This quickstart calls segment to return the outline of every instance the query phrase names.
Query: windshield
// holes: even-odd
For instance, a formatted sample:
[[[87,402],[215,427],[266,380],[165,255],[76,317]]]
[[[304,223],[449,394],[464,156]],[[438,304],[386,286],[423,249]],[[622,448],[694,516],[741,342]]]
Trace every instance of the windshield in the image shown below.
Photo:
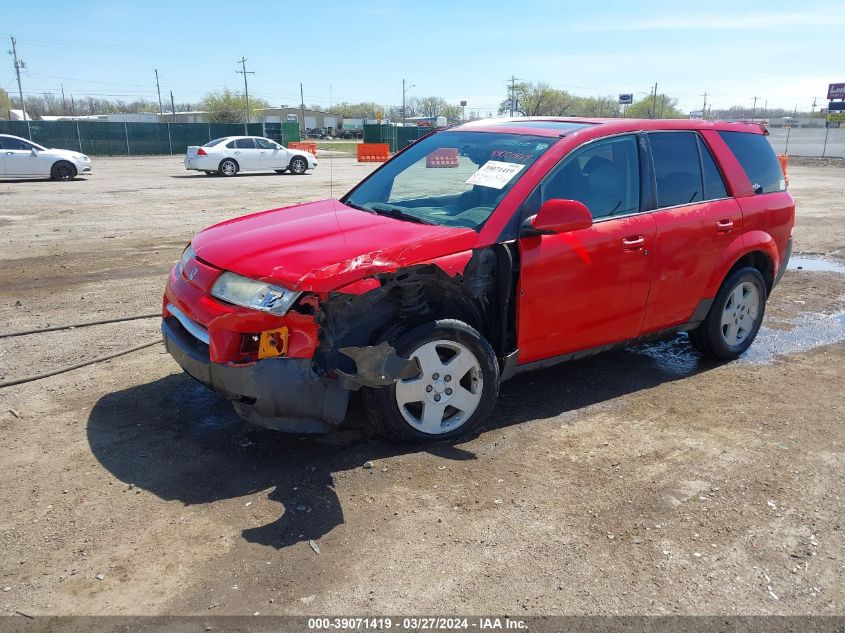
[[[498,204],[529,167],[550,147],[554,139],[539,136],[457,131],[438,133],[417,142],[367,179],[343,200],[346,205],[372,212],[424,223],[478,229],[490,216]]]
[[[214,139],[210,141],[203,145],[201,146],[204,147],[212,147],[220,143],[228,138],[229,137],[223,137],[215,139]]]

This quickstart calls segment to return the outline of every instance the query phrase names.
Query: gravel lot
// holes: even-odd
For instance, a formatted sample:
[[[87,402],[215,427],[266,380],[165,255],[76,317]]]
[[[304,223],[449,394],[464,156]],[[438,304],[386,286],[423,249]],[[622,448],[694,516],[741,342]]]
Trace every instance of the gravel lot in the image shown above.
[[[612,353],[516,378],[505,384],[491,422],[478,436],[460,444],[414,449],[383,443],[357,427],[320,438],[288,436],[248,426],[235,417],[228,403],[186,378],[159,345],[121,358],[0,392],[0,614],[236,614],[509,613],[513,615],[618,613],[842,614],[845,603],[845,542],[843,538],[845,410],[845,274],[809,271],[790,270],[772,298],[761,335],[746,358],[721,366],[701,363],[682,337],[659,345]],[[93,177],[68,183],[0,181],[0,332],[158,311],[167,270],[195,230],[234,215],[343,193],[373,168],[338,155],[307,176],[243,175],[230,180],[187,174],[178,157],[95,159]],[[0,381],[70,364],[159,337],[157,319],[0,340]],[[802,164],[791,168],[791,188],[798,202],[796,250],[845,262],[845,168]]]

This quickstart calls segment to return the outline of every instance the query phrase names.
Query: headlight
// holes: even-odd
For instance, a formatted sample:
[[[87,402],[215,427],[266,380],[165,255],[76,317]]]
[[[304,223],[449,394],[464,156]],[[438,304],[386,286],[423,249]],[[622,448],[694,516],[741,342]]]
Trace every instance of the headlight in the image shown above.
[[[191,244],[189,243],[185,249],[180,259],[177,263],[175,268],[175,272],[177,277],[181,275],[184,268],[188,261],[195,256],[195,254]]]
[[[275,285],[250,279],[231,272],[224,272],[216,281],[210,292],[213,296],[229,303],[278,315],[285,314],[301,293],[297,292]]]

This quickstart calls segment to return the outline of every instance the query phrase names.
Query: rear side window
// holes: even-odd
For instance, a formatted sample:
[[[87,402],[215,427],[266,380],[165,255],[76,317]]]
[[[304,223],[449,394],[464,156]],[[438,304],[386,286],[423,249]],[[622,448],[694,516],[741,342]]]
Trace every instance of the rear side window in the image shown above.
[[[241,139],[236,139],[235,143],[235,147],[241,149],[254,149],[255,145],[253,139],[249,138],[243,138]]]
[[[736,157],[750,181],[756,194],[782,191],[786,189],[784,176],[777,158],[768,141],[764,135],[744,132],[735,132],[723,131],[718,133]]]
[[[707,146],[699,136],[698,143],[701,157],[704,185],[704,189],[705,199],[710,200],[729,197],[721,174]]]
[[[668,207],[682,205],[698,202],[704,199],[702,170],[699,155],[697,136],[694,132],[674,132],[650,132],[649,137],[654,165],[657,188],[658,207]]]

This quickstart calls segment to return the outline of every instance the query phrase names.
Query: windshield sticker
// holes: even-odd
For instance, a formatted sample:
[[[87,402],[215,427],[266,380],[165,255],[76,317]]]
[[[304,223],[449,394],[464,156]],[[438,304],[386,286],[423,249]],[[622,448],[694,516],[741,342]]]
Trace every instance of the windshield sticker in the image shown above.
[[[533,153],[528,153],[505,150],[494,150],[490,153],[491,158],[501,158],[519,161],[525,161],[530,160],[535,157]]]
[[[491,160],[487,162],[466,181],[466,184],[475,185],[497,189],[501,189],[505,187],[511,179],[526,166],[522,164],[496,161]]]

